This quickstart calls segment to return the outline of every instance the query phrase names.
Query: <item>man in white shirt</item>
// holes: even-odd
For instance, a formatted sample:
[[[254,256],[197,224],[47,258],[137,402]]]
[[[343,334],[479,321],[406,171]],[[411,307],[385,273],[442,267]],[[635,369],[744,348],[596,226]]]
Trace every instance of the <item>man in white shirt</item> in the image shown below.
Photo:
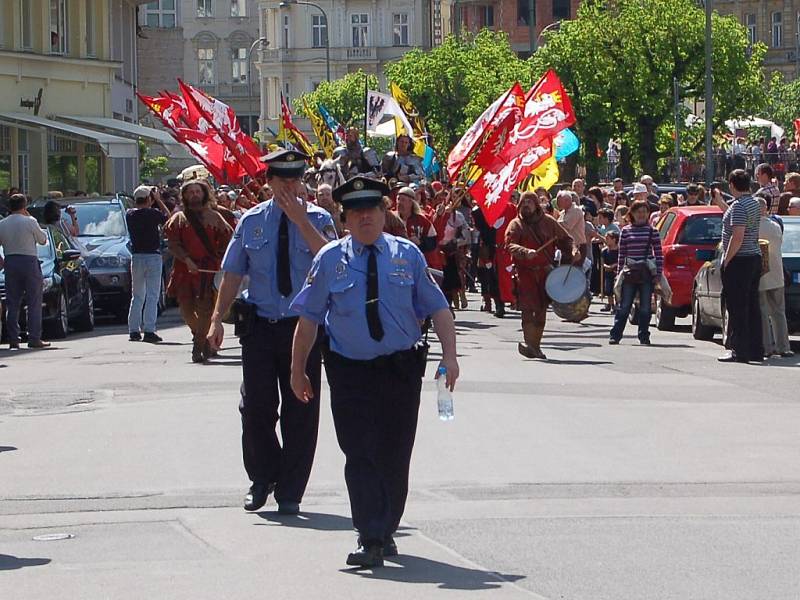
[[[762,198],[758,198],[762,216],[760,221],[759,238],[769,241],[769,271],[761,276],[759,284],[759,298],[761,309],[763,343],[765,356],[778,355],[787,358],[794,355],[790,347],[785,308],[783,263],[781,249],[783,233],[780,226],[769,217],[769,212],[766,201]]]
[[[23,194],[14,194],[9,200],[9,207],[11,214],[0,222],[0,245],[3,249],[4,259],[6,298],[7,309],[6,322],[10,350],[19,349],[19,313],[23,297],[27,298],[28,314],[28,348],[47,348],[51,344],[41,341],[42,327],[42,313],[43,279],[38,259],[37,244],[45,246],[49,240],[35,218],[31,217],[26,208],[27,200]]]
[[[587,256],[587,249],[584,213],[577,205],[572,192],[563,189],[557,196],[557,206],[561,214],[558,219],[558,221],[570,235],[581,256],[581,265]]]

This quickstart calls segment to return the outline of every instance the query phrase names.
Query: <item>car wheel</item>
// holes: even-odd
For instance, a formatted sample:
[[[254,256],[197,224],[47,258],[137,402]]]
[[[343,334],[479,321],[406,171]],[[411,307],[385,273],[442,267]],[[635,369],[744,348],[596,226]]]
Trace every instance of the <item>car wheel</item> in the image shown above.
[[[87,288],[82,308],[79,316],[74,324],[74,329],[77,331],[92,331],[95,326],[94,303],[92,289]]]
[[[673,307],[665,305],[662,298],[659,296],[656,301],[656,325],[658,330],[665,331],[673,331],[675,327],[676,312]]]
[[[68,308],[66,293],[63,290],[59,295],[59,300],[58,313],[56,317],[45,329],[46,338],[54,339],[62,339],[66,337],[69,331]]]
[[[694,339],[702,341],[710,341],[713,339],[714,331],[713,327],[708,326],[703,323],[699,300],[694,294],[692,300],[692,334]]]

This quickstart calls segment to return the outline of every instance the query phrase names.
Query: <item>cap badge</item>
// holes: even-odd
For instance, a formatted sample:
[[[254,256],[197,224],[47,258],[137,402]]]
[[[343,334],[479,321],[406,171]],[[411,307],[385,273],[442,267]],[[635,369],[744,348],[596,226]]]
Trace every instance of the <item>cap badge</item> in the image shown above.
[[[364,185],[363,181],[358,180],[353,183],[353,188],[358,191],[363,189]]]
[[[291,162],[295,161],[296,158],[295,155],[290,153],[286,156],[286,160],[287,162]]]

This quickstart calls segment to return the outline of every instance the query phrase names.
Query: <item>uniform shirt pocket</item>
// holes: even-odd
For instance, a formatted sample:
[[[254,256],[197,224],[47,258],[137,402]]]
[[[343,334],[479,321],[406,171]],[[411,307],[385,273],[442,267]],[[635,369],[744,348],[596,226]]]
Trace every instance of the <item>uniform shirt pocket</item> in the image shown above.
[[[351,278],[347,277],[333,281],[330,286],[331,309],[335,314],[344,315],[351,315],[356,311],[359,305],[364,306],[365,297],[359,294],[355,281]]]
[[[261,236],[255,236],[248,232],[243,235],[242,245],[247,253],[251,273],[266,275],[272,272],[274,260],[270,253],[271,249],[268,238]]]
[[[410,299],[415,282],[413,276],[413,274],[407,271],[395,271],[389,273],[386,278],[390,286],[389,291],[393,297],[398,298],[403,301]]]

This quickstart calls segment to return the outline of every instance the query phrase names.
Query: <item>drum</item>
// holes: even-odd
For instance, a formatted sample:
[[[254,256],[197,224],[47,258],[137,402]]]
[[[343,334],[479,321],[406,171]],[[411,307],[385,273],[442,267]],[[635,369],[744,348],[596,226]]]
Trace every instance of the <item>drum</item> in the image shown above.
[[[591,299],[588,288],[588,282],[582,270],[578,267],[564,265],[556,268],[549,273],[545,285],[546,292],[552,303],[555,314],[566,321],[575,322],[580,322],[588,316]]]

